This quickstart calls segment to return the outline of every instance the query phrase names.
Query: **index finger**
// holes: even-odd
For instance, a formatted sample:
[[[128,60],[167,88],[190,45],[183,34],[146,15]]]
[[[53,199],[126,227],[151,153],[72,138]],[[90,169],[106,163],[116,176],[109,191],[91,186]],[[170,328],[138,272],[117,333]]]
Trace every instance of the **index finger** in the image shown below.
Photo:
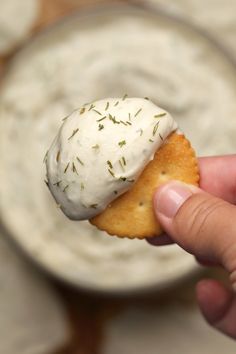
[[[223,199],[233,204],[236,204],[236,154],[232,155],[221,156],[207,157],[203,157],[198,159],[200,172],[200,188],[209,193],[213,195]]]

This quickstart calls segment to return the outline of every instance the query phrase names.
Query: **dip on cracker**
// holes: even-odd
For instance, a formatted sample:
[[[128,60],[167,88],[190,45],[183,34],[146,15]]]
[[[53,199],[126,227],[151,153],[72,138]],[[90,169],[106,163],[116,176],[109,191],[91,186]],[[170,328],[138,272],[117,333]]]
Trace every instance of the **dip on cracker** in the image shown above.
[[[60,130],[46,155],[47,177],[47,184],[58,205],[69,218],[75,220],[84,220],[89,219],[91,223],[113,235],[132,238],[136,237],[141,238],[154,236],[162,232],[160,227],[153,214],[152,207],[152,196],[155,189],[161,184],[172,179],[178,179],[188,183],[197,184],[198,180],[198,172],[195,154],[189,143],[182,134],[177,131],[177,124],[169,113],[155,105],[147,98],[130,98],[125,95],[121,98],[110,98],[85,104],[63,120]]]

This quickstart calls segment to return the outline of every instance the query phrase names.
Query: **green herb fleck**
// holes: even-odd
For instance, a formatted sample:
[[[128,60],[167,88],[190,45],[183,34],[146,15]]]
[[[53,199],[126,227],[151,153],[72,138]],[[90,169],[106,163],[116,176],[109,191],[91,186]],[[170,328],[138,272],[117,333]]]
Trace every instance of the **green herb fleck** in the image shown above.
[[[47,162],[48,152],[50,151],[47,150],[43,160],[43,163],[46,163]]]
[[[132,114],[128,113],[129,120],[131,120],[131,115]]]
[[[151,139],[149,139],[149,142],[153,143],[154,141]]]
[[[124,167],[121,160],[119,160],[119,164],[120,164],[122,170],[124,171]]]
[[[99,131],[103,129],[104,129],[104,125],[100,124],[99,123],[98,129]]]
[[[75,136],[75,135],[79,130],[79,128],[78,128],[74,130],[73,129],[72,135],[67,139],[69,140]]]
[[[60,157],[60,151],[58,151],[56,158],[57,163],[58,162]]]
[[[149,100],[149,98],[148,97],[144,97],[145,100]]]
[[[158,114],[153,117],[155,118],[160,118],[165,116],[168,114],[165,112]]]
[[[116,106],[119,104],[119,101],[118,101],[113,105]]]
[[[113,117],[110,113],[109,115],[109,119],[115,124],[120,124],[120,122],[116,120],[115,116]]]
[[[163,138],[161,134],[159,132],[159,136],[162,141],[163,141]]]
[[[93,109],[93,111],[100,115],[102,115],[102,113],[97,110]]]
[[[104,120],[105,118],[106,120],[106,116],[103,117],[97,120],[97,122],[100,122]]]
[[[131,126],[133,124],[129,121],[126,121],[127,124]]]
[[[63,190],[64,193],[66,190],[69,186],[70,185],[66,185]]]
[[[107,163],[111,170],[112,168],[113,170],[113,166],[111,162],[111,161],[108,160]]]
[[[53,184],[54,185],[58,187],[60,186],[60,184],[62,181],[61,180]]]
[[[123,100],[125,100],[128,96],[129,95],[125,94],[122,99]]]
[[[92,204],[91,203],[90,208],[96,209],[98,205],[99,204]]]
[[[64,121],[68,119],[69,115],[68,115],[61,120]]]
[[[108,172],[113,176],[111,177],[115,177],[115,176],[112,170],[110,169],[108,169]]]
[[[97,143],[96,145],[92,146],[92,149],[98,150],[100,147]]]
[[[82,165],[84,166],[84,164],[82,160],[78,157],[76,157],[77,161]]]
[[[128,125],[122,120],[120,120],[120,124],[121,123],[126,126]]]
[[[128,179],[125,177],[121,177],[118,179],[124,182]]]
[[[107,102],[106,105],[105,109],[106,111],[109,107],[109,102]]]
[[[81,115],[85,112],[86,108],[84,107],[80,109],[80,115]]]
[[[141,133],[140,134],[141,137],[143,134],[143,129],[140,128],[137,132]]]
[[[154,127],[153,130],[153,135],[154,137],[156,133],[159,125],[159,122],[157,122]]]
[[[122,161],[124,165],[125,167],[126,165],[126,160],[124,156],[122,157]]]
[[[142,110],[142,108],[140,108],[136,113],[134,116],[134,117],[138,117],[137,116]]]
[[[69,167],[70,163],[69,161],[64,170],[64,173],[66,173]]]
[[[122,141],[121,141],[117,144],[121,147],[124,147],[122,146],[126,145],[126,141],[124,140]]]
[[[72,166],[72,171],[78,175],[78,173],[75,165],[73,161]]]
[[[89,111],[93,109],[94,107],[95,109],[95,105],[91,104],[90,108],[87,110]]]

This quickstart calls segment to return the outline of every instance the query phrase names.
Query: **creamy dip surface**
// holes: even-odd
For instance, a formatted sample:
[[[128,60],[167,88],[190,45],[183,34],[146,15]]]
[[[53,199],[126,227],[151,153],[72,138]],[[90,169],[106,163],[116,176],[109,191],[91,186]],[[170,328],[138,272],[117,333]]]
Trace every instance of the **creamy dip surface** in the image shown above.
[[[235,70],[226,59],[210,42],[191,30],[164,18],[133,10],[121,11],[102,13],[72,20],[64,23],[41,36],[15,59],[5,78],[0,97],[0,150],[1,158],[0,181],[0,212],[5,225],[28,253],[53,272],[65,277],[73,282],[101,288],[126,289],[168,281],[186,273],[195,266],[193,258],[175,246],[162,249],[151,247],[145,241],[135,240],[121,240],[98,231],[86,222],[69,221],[57,207],[43,181],[45,175],[44,156],[61,124],[61,120],[86,102],[98,100],[104,97],[121,97],[126,93],[131,97],[149,97],[151,101],[169,111],[190,140],[198,155],[235,152],[236,116],[236,93]]]
[[[125,95],[121,98],[108,98],[85,104],[63,119],[63,123],[58,133],[45,157],[47,172],[48,186],[59,206],[68,217],[75,220],[84,220],[92,218],[101,212],[116,198],[131,188],[149,161],[153,159],[155,153],[170,134],[177,129],[177,125],[169,113],[150,102],[148,98],[130,98]]]
[[[1,0],[0,5],[1,6],[0,11],[0,55],[7,54],[10,50],[14,49],[17,44],[28,37],[30,33],[39,14],[39,0]]]

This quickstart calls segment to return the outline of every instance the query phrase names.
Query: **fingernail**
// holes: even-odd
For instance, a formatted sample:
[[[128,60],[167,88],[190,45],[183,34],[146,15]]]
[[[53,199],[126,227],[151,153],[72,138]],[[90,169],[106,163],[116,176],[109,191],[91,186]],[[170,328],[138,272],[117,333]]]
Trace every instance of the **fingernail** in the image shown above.
[[[179,182],[171,182],[159,188],[156,193],[154,197],[154,204],[155,212],[163,215],[168,218],[173,218],[176,214],[185,201],[193,194],[193,187],[183,183]]]

